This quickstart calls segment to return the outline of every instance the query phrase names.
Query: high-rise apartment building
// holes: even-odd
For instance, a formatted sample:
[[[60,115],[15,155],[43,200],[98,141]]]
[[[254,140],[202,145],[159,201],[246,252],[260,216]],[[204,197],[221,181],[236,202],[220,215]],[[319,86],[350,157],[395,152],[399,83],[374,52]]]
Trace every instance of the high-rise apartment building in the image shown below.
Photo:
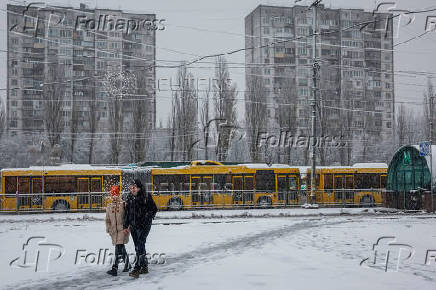
[[[152,129],[155,125],[156,114],[155,89],[155,49],[157,24],[155,14],[144,14],[128,13],[120,10],[90,9],[81,3],[80,8],[69,7],[8,5],[7,21],[8,25],[7,44],[8,49],[7,58],[8,63],[7,76],[7,129],[11,135],[22,134],[29,136],[38,136],[45,131],[46,103],[50,101],[44,95],[44,91],[55,83],[60,84],[63,97],[60,113],[62,117],[62,130],[67,134],[73,126],[77,127],[73,134],[90,131],[90,116],[96,117],[99,132],[109,131],[109,103],[114,94],[124,93],[122,107],[126,132],[132,120],[133,112],[138,100],[144,100],[143,109],[146,113],[147,119],[144,125]],[[112,96],[108,84],[108,76],[114,76],[112,80],[119,81],[118,90],[112,88]]]
[[[318,116],[318,135],[335,136],[339,135],[347,142],[346,149],[354,152],[355,160],[365,159],[367,152],[380,149],[393,141],[394,113],[393,36],[392,14],[367,12],[360,9],[329,9],[319,4],[316,15],[318,36],[316,49],[320,67],[319,71],[317,112]],[[245,45],[247,49],[245,54],[247,80],[253,75],[261,76],[267,93],[268,105],[267,112],[269,130],[273,132],[290,130],[292,135],[310,135],[311,129],[312,69],[312,31],[312,9],[303,6],[281,7],[259,5],[245,19]],[[293,103],[285,111],[281,110],[284,104]],[[350,159],[340,163],[351,163]],[[290,114],[294,118],[289,122]]]

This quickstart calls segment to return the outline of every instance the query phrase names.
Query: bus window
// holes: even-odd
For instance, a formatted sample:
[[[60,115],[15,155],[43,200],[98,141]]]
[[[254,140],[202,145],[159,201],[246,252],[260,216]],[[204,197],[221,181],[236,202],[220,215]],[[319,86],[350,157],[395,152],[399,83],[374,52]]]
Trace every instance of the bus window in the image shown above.
[[[243,189],[243,181],[242,176],[233,176],[233,201],[241,201],[242,199],[242,194],[241,190]]]
[[[359,189],[364,189],[379,188],[379,175],[377,174],[356,174],[355,176],[356,184],[356,188]]]
[[[16,194],[17,192],[17,177],[13,176],[6,176],[5,179],[5,193],[8,194]]]
[[[186,191],[185,193],[190,190],[189,189],[189,176],[184,174],[173,175],[174,178],[173,179],[174,186],[173,186],[175,191],[182,193],[185,191]],[[185,184],[188,184],[187,188],[185,185]]]
[[[30,205],[31,196],[29,195],[30,193],[30,177],[19,177],[18,180],[18,187],[19,194],[24,194],[24,195],[19,197],[19,205],[21,206],[25,205],[26,206]]]
[[[74,177],[64,176],[49,176],[44,178],[45,185],[44,188],[45,188],[45,192],[50,193],[68,193],[75,192],[75,179]]]
[[[287,188],[286,176],[278,176],[277,180],[278,182],[278,189],[279,193],[282,193],[287,191],[288,187]]]
[[[254,177],[252,176],[245,176],[244,179],[244,187],[243,200],[246,201],[253,201],[254,199]]]
[[[275,178],[274,171],[272,170],[257,170],[256,173],[256,191],[267,192],[271,192],[275,191]]]
[[[287,179],[288,178],[284,175],[279,175],[277,176],[278,194],[278,200],[282,201],[285,200],[286,200],[288,188]]]
[[[380,188],[384,189],[386,188],[387,176],[388,175],[381,175],[380,178]]]
[[[253,191],[254,189],[254,184],[253,177],[251,176],[246,176],[244,179],[244,190],[249,191]]]
[[[333,174],[325,174],[324,177],[324,189],[328,190],[332,190],[333,188]]]
[[[297,178],[294,176],[289,176],[289,189],[292,190],[297,190]]]

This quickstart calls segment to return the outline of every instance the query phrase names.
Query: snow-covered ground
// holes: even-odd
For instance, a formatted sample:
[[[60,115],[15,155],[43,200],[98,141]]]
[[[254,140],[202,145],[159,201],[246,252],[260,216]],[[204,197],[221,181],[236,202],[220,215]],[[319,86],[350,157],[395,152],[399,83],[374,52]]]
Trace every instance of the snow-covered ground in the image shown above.
[[[105,272],[110,268],[110,263],[103,264],[104,249],[113,250],[110,240],[104,229],[104,213],[82,214],[0,215],[0,289],[17,289],[24,288],[41,289],[82,288],[89,289],[103,288],[124,289],[364,289],[436,289],[436,216],[419,213],[413,215],[400,213],[388,213],[384,210],[340,209],[266,209],[261,210],[194,211],[188,212],[160,212],[149,235],[146,249],[150,253],[162,254],[155,259],[166,264],[150,264],[150,273],[135,280],[123,272],[117,277],[108,276]],[[46,241],[38,246],[40,255],[36,272],[33,264],[37,247],[35,242]],[[30,241],[27,247],[27,262],[23,264],[23,245],[32,237],[41,237]],[[388,267],[383,269],[383,254],[391,248]],[[127,246],[128,253],[135,251],[131,240]],[[376,253],[371,249],[381,237]],[[385,244],[396,239],[388,248]],[[100,261],[92,263],[92,258]],[[374,265],[375,254],[378,259]],[[62,251],[62,256],[56,259]]]

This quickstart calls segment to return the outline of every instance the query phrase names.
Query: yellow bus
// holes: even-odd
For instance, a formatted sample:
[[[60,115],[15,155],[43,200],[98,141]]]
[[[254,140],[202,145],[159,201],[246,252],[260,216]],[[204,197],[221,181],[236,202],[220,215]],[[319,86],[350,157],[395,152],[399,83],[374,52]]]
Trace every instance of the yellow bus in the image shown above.
[[[258,163],[227,165],[213,161],[194,161],[187,165],[166,168],[160,167],[119,167],[83,165],[67,165],[18,169],[2,169],[1,174],[1,182],[0,203],[2,211],[58,211],[103,210],[107,202],[107,195],[112,185],[120,185],[121,191],[126,195],[130,183],[137,178],[145,184],[160,210],[174,210],[204,208],[267,207],[298,206],[310,201],[307,195],[310,189],[310,167],[296,167],[280,164],[269,165]],[[316,178],[316,203],[326,206],[378,205],[383,203],[381,192],[386,187],[387,164],[356,164],[348,167],[317,167]]]
[[[207,208],[251,207],[264,206],[280,206],[298,204],[300,200],[299,194],[300,180],[298,168],[293,168],[287,165],[274,165],[270,167],[264,164],[252,164],[224,165],[218,162],[210,161],[201,162],[197,161],[185,166],[170,168],[160,168],[152,169],[152,184],[153,191],[158,207],[162,209]]]
[[[63,165],[59,166],[32,167],[20,169],[5,169],[1,170],[1,187],[0,202],[2,211],[38,211],[55,210],[60,211],[84,209],[100,209],[105,207],[105,195],[109,190],[111,185],[117,184],[121,184],[121,170],[116,168],[89,166],[91,165]]]
[[[346,206],[355,205],[364,206],[383,205],[382,191],[386,189],[387,172],[388,166],[384,163],[358,163],[351,166],[325,167],[317,167],[316,172],[316,202],[327,206],[348,205]],[[311,171],[308,167],[306,170],[307,189],[310,190],[310,177]]]

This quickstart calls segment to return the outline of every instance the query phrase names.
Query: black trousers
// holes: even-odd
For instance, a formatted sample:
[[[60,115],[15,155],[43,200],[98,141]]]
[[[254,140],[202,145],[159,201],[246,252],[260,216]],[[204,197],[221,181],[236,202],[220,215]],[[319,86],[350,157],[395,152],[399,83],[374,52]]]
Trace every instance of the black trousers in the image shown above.
[[[146,257],[146,253],[145,246],[146,240],[151,228],[151,223],[143,228],[132,228],[130,229],[132,238],[133,238],[134,243],[135,247],[136,257],[135,269],[141,269],[139,268],[144,267],[148,266],[148,261]]]
[[[124,244],[117,244],[115,247],[115,258],[113,267],[117,268],[120,260],[123,260],[125,264],[125,265],[129,264],[129,258]]]

